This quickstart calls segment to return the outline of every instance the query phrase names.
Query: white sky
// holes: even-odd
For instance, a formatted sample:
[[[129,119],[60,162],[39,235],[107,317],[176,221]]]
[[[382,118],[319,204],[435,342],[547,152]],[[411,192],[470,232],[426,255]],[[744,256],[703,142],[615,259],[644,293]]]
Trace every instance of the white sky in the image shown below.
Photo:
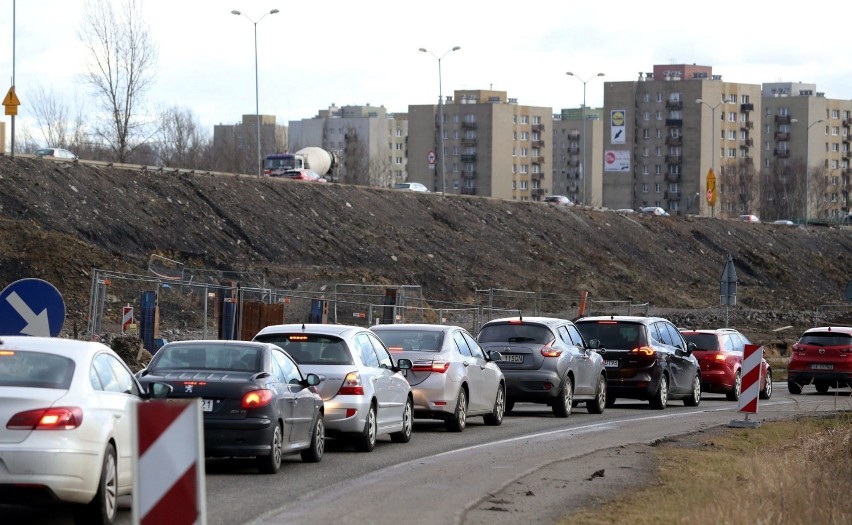
[[[664,0],[557,1],[523,2],[370,0],[359,2],[339,0],[142,0],[143,10],[159,55],[155,83],[145,99],[150,110],[167,106],[188,107],[211,134],[213,124],[232,124],[255,111],[254,26],[248,18],[229,13],[236,8],[256,21],[273,7],[281,11],[257,24],[260,113],[276,115],[279,124],[312,116],[330,105],[383,105],[391,112],[406,112],[409,104],[434,104],[438,93],[438,62],[431,54],[417,52],[423,46],[439,56],[455,45],[462,48],[441,60],[444,95],[456,89],[492,89],[504,91],[521,104],[554,108],[579,107],[583,97],[583,83],[564,74],[571,70],[584,80],[602,71],[607,76],[588,81],[586,95],[590,107],[603,103],[603,81],[630,81],[656,64],[691,63],[709,66],[726,81],[755,84],[784,81],[813,83],[830,98],[852,99],[852,66],[847,35],[840,32],[850,9],[835,0],[811,0],[805,3],[753,0],[746,2],[698,3]],[[79,78],[88,60],[77,36],[83,15],[84,0],[15,0],[15,88],[21,103],[15,129],[26,123],[28,93],[41,86],[72,106],[76,99],[85,102],[91,94]],[[2,95],[12,85],[13,0],[0,0],[0,74]],[[3,115],[9,136],[11,118]]]

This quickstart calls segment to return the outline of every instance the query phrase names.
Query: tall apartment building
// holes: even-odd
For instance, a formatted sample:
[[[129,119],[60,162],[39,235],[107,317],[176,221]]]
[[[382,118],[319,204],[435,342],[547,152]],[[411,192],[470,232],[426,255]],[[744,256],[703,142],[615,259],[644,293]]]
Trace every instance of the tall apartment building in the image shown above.
[[[852,114],[852,100],[827,99],[824,93],[816,92],[816,84],[794,83],[764,83],[762,95],[763,117],[763,198],[761,214],[767,218],[794,219],[801,220],[840,219],[850,212],[850,192],[852,188],[852,171],[850,167]]]
[[[257,170],[258,148],[258,136],[257,115],[242,115],[241,123],[229,125],[220,124],[214,126],[213,141],[214,165],[217,170],[223,171],[256,174]],[[276,117],[272,115],[260,115],[260,132],[261,158],[270,153],[281,152],[287,145],[287,128],[276,124]]]
[[[482,90],[455,90],[453,96],[448,96],[442,105],[409,105],[409,157],[411,161],[408,171],[409,180],[423,183],[432,190],[450,193],[485,196],[514,200],[540,200],[550,192],[552,183],[549,139],[552,122],[552,109],[521,105],[504,91]],[[438,117],[443,112],[443,126]],[[439,165],[443,161],[443,174]]]
[[[659,206],[674,214],[697,214],[729,217],[754,212],[759,201],[758,186],[749,182],[757,179],[761,153],[754,136],[760,131],[760,85],[723,82],[721,75],[714,75],[710,66],[677,64],[673,65],[655,65],[652,72],[640,73],[637,81],[604,83],[603,163],[602,185],[603,205],[613,209]],[[716,203],[711,208],[707,196],[707,177],[712,168],[716,181]]]
[[[326,110],[320,110],[315,118],[289,122],[289,151],[297,151],[303,147],[316,146],[333,152],[339,158],[339,165],[331,177],[332,181],[384,187],[389,187],[396,183],[407,180],[408,155],[407,151],[408,131],[408,119],[406,114],[389,114],[383,106],[338,106],[333,105]]]
[[[552,174],[553,180],[551,192],[556,195],[565,195],[575,203],[600,207],[602,203],[602,163],[598,159],[602,159],[603,125],[603,109],[582,108],[563,109],[560,114],[553,116],[552,152]]]

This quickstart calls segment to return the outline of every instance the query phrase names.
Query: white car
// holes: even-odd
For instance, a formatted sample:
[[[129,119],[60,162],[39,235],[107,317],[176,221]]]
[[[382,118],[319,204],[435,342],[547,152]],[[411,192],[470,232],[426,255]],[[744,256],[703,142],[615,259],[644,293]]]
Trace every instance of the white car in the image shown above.
[[[389,434],[393,442],[404,443],[410,441],[413,427],[413,399],[410,387],[402,371],[412,368],[411,360],[403,358],[395,360],[381,340],[369,329],[355,326],[318,324],[288,324],[266,326],[252,340],[278,345],[287,352],[303,372],[317,374],[322,379],[317,388],[324,402],[326,435],[333,438],[339,437],[351,439],[357,451],[369,452],[374,449],[378,435]]]
[[[667,211],[660,207],[644,207],[639,209],[641,214],[657,216],[668,216],[670,215]]]
[[[60,148],[43,148],[35,151],[33,154],[40,157],[47,157],[63,159],[70,160],[77,160],[78,156],[70,151],[66,149]]]
[[[415,182],[407,182],[405,183],[398,183],[394,185],[394,189],[421,192],[429,192],[428,188],[424,184]]]
[[[0,503],[38,505],[48,498],[72,504],[75,521],[79,523],[114,523],[118,497],[131,493],[133,480],[132,463],[132,414],[141,398],[146,397],[130,370],[113,350],[101,343],[46,337],[0,336]]]

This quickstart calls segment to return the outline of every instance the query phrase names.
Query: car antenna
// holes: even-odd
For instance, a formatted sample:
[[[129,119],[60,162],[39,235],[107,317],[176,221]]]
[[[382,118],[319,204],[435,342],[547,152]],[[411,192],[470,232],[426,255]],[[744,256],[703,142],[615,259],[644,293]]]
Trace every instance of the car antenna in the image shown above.
[[[302,325],[302,331],[305,331],[306,327],[304,323]]]
[[[518,312],[519,316],[519,321],[522,322],[523,322],[522,312],[519,308]]]

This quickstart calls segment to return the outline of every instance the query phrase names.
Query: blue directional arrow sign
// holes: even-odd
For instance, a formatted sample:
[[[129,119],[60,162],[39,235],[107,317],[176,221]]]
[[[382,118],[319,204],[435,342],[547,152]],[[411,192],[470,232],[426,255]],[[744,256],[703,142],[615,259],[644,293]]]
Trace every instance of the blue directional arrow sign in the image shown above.
[[[30,278],[15,281],[0,292],[0,335],[16,335],[54,337],[59,335],[64,324],[66,313],[65,305],[61,295],[55,287],[44,280]]]

